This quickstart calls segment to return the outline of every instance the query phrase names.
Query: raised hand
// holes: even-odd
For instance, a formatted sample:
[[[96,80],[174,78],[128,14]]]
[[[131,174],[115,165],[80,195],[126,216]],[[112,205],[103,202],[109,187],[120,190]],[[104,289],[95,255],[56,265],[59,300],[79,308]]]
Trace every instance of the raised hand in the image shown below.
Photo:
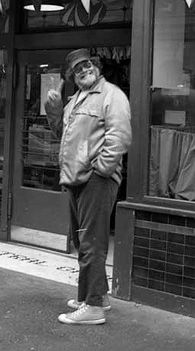
[[[62,96],[62,90],[65,82],[64,79],[61,79],[58,87],[56,88],[58,89],[53,89],[53,88],[48,91],[47,96],[47,101],[50,103],[54,103],[56,101],[60,101],[62,97],[61,94]]]

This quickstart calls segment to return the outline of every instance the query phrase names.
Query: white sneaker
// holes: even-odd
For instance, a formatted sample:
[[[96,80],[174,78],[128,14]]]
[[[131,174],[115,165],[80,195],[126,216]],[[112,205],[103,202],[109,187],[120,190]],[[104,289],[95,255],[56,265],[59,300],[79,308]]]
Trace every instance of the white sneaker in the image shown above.
[[[72,299],[67,302],[67,304],[68,306],[74,309],[78,309],[86,302],[80,302],[75,299]],[[111,310],[111,306],[110,304],[108,295],[107,294],[103,296],[103,303],[102,307],[104,311],[108,311]]]
[[[106,321],[103,309],[100,307],[83,304],[82,306],[75,311],[71,313],[63,314],[59,315],[58,320],[59,322],[67,324],[95,324],[93,325],[102,324],[106,322]]]

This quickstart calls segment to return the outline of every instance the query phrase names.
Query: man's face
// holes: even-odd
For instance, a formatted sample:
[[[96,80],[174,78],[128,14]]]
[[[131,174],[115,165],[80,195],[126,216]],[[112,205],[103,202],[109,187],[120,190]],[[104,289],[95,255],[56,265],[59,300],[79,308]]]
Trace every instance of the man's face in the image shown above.
[[[82,90],[86,90],[90,88],[96,81],[98,78],[100,74],[100,73],[99,69],[95,66],[94,66],[92,62],[88,60],[86,60],[77,64],[73,69],[75,82],[78,87]]]

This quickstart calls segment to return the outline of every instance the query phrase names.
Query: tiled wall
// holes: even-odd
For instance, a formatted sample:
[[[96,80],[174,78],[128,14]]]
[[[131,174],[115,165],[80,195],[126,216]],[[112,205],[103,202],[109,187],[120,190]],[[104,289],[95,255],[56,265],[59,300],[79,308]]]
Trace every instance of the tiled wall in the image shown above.
[[[133,256],[133,284],[137,286],[142,286],[151,289],[153,289],[195,299],[195,219],[169,215],[137,211],[135,219],[135,230]]]

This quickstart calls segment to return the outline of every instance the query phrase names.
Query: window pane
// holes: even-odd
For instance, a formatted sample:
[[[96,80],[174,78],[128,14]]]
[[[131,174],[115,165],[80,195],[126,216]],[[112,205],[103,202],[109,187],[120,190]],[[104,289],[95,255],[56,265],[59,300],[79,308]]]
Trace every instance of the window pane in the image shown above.
[[[190,2],[185,0],[155,0],[154,23],[153,62],[153,70],[151,92],[151,132],[150,155],[149,188],[149,195],[191,201],[195,201],[195,184],[194,180],[195,168],[195,6],[194,2],[190,7]]]
[[[26,24],[25,25],[24,31],[29,30],[38,30],[45,31],[50,30],[55,28],[60,30],[65,29],[71,29],[75,27],[79,27],[99,25],[103,25],[109,23],[121,23],[125,24],[130,22],[131,17],[132,5],[132,0],[91,0],[89,4],[90,8],[86,7],[87,3],[85,0],[70,0],[62,2],[64,6],[64,9],[60,11],[34,11],[24,10],[24,14],[25,20],[22,22]],[[24,0],[24,5],[28,3]]]

